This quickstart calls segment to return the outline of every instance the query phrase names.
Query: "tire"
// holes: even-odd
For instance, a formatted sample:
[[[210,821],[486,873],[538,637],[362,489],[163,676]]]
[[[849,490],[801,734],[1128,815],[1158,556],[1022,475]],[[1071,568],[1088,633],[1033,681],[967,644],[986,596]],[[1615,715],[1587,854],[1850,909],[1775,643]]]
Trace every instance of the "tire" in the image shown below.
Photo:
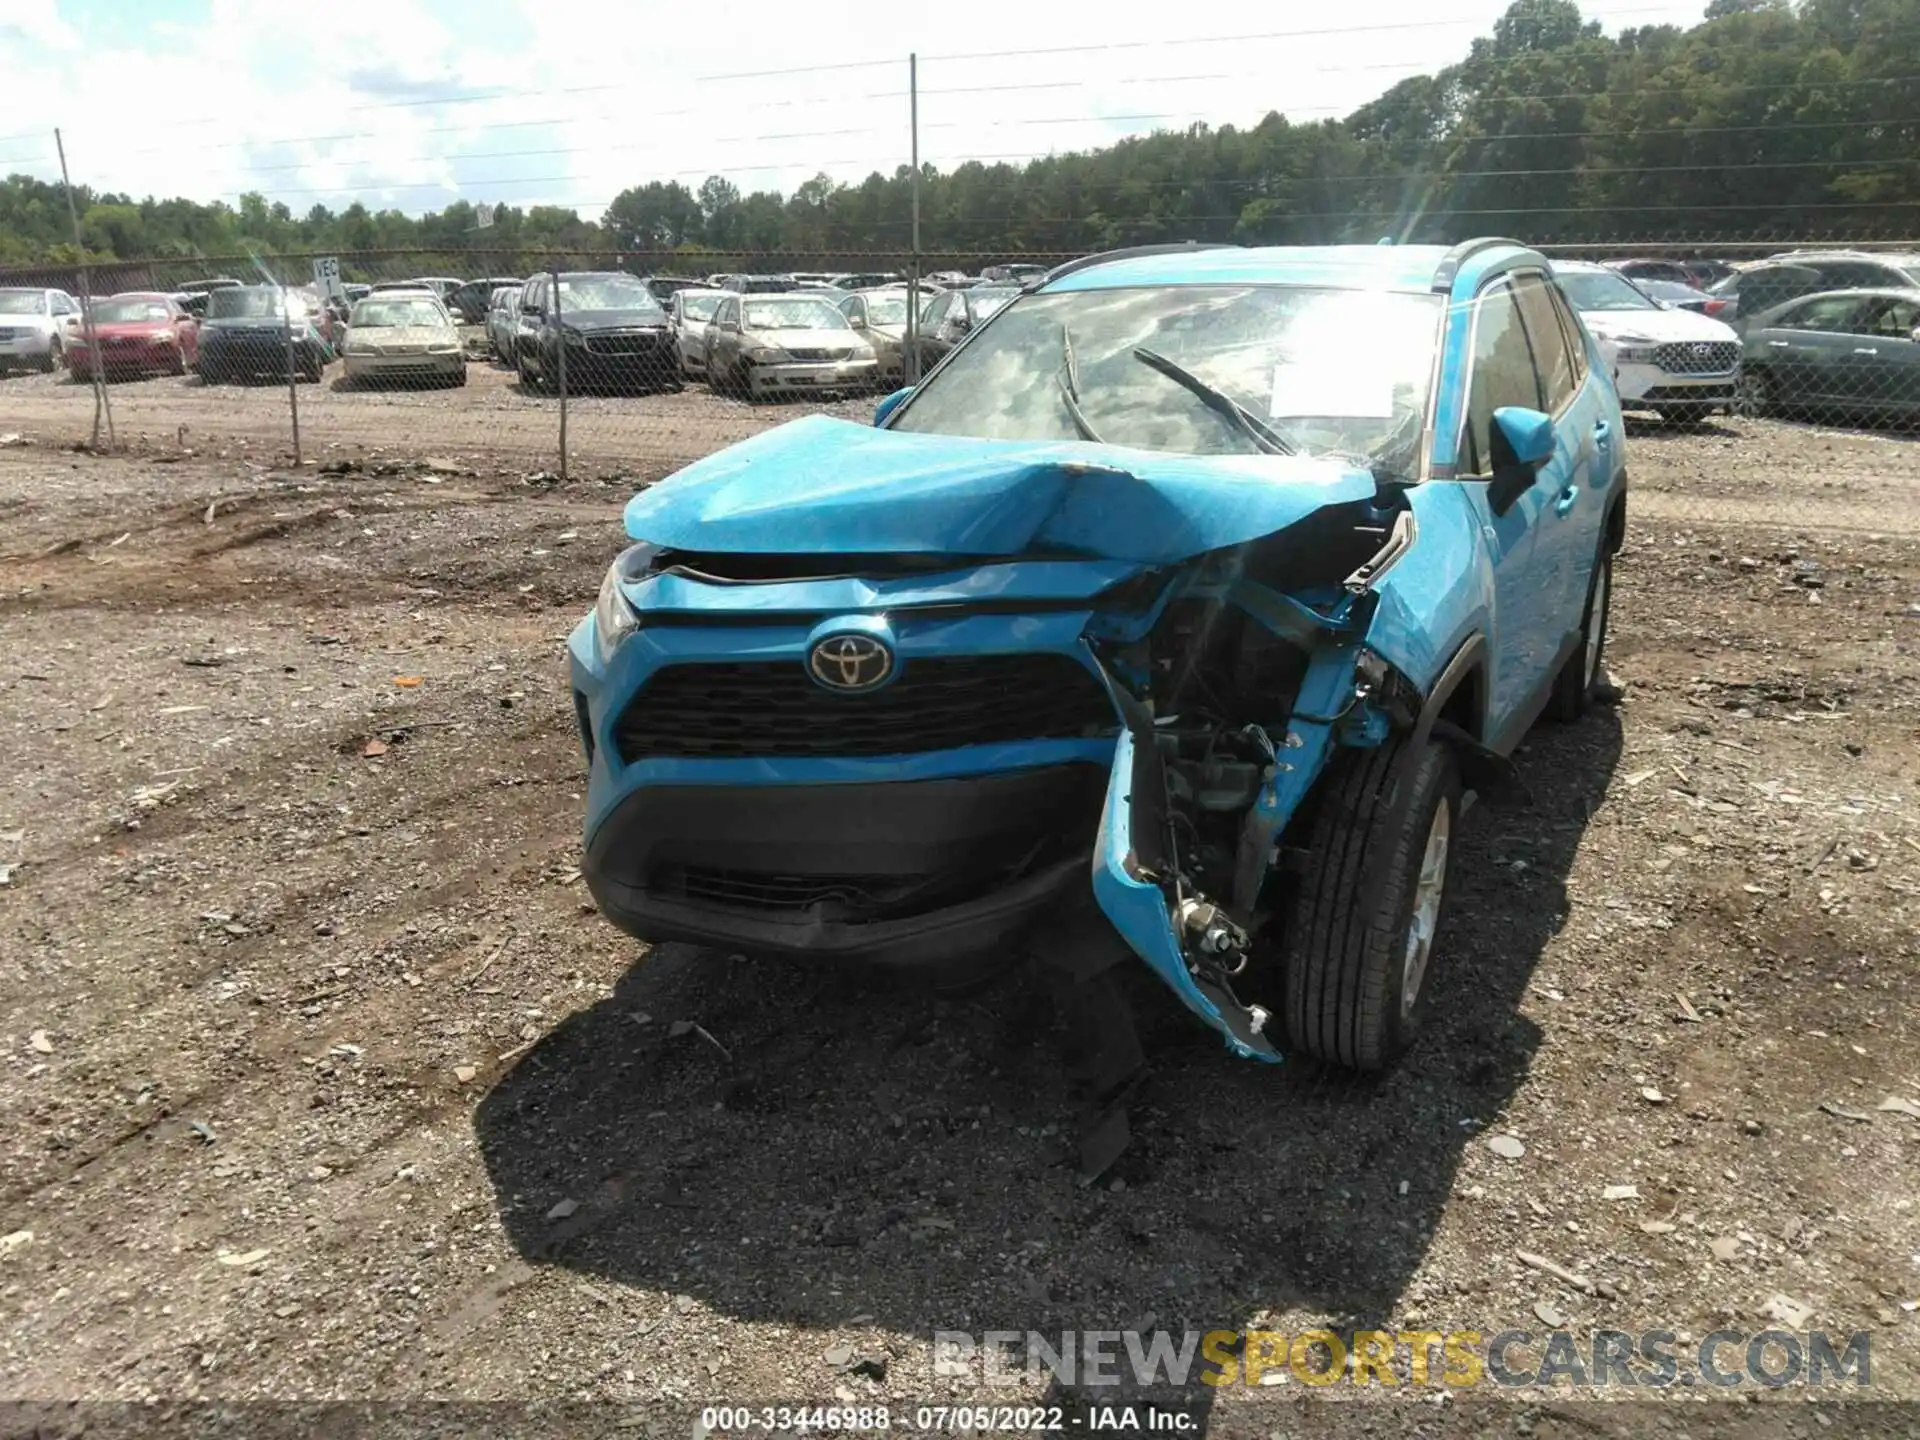
[[[1445,744],[1397,739],[1373,749],[1341,751],[1322,780],[1307,843],[1308,861],[1289,909],[1285,930],[1284,1014],[1291,1045],[1321,1060],[1357,1071],[1378,1071],[1394,1063],[1416,1040],[1426,1008],[1433,948],[1443,915],[1449,854],[1458,826],[1462,789],[1454,755]]]
[[[1770,376],[1764,370],[1743,370],[1739,378],[1737,407],[1740,413],[1749,418],[1761,418],[1774,414],[1778,408],[1778,397]]]
[[[52,374],[64,364],[63,351],[57,339],[50,343],[48,353],[36,361],[36,366],[42,374]]]
[[[516,348],[515,367],[521,387],[528,392],[538,391],[539,386],[527,367],[525,353]]]
[[[451,378],[451,384],[455,387],[463,387],[467,385],[468,381],[468,373],[464,366]]]
[[[1712,404],[1694,403],[1688,404],[1663,406],[1658,410],[1662,420],[1668,424],[1678,426],[1694,426],[1703,423],[1715,408]]]
[[[1612,555],[1603,549],[1595,564],[1581,620],[1581,640],[1556,676],[1548,710],[1553,718],[1564,723],[1575,723],[1592,708],[1594,693],[1604,672],[1602,666],[1610,616]]]

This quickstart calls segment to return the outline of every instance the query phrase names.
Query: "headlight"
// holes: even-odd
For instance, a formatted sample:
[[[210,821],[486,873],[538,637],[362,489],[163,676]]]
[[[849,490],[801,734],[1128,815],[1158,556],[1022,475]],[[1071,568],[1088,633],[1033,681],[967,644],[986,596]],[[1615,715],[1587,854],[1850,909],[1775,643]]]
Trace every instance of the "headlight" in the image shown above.
[[[462,347],[456,342],[438,342],[428,346],[429,353],[438,354],[458,353]]]
[[[1631,340],[1617,341],[1616,356],[1621,363],[1636,364],[1645,364],[1653,361],[1657,346],[1652,341],[1636,337]]]
[[[562,335],[567,343],[577,345],[585,343],[582,332],[575,328],[568,326],[562,326]]]
[[[778,347],[762,346],[754,346],[747,349],[746,354],[749,359],[762,363],[786,363],[789,358],[786,352]]]
[[[641,627],[640,617],[624,594],[621,586],[645,577],[657,552],[657,546],[643,542],[624,550],[610,566],[604,578],[594,610],[596,653],[602,667],[608,664],[620,643]]]

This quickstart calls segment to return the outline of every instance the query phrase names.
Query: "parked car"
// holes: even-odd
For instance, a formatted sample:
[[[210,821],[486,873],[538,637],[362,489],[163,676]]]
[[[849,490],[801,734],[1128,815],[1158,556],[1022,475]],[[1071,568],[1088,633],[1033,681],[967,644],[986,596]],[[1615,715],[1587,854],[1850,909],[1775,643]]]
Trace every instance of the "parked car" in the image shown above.
[[[854,292],[839,300],[838,307],[847,318],[849,325],[863,336],[875,352],[881,381],[899,384],[904,378],[904,357],[908,311],[908,292],[903,288],[882,288]]]
[[[288,371],[289,327],[291,331],[292,367],[298,378],[317,383],[332,357],[313,304],[301,292],[270,285],[252,285],[218,289],[211,294],[206,315],[199,328],[198,370],[203,381],[210,384],[250,379],[285,379]]]
[[[1920,255],[1886,254],[1845,251],[1804,251],[1781,254],[1737,271],[1712,286],[1709,293],[1729,302],[1718,317],[1743,330],[1746,317],[1768,312],[1800,296],[1845,289],[1869,288],[1900,289],[1920,285]]]
[[[342,283],[341,288],[349,306],[371,293],[372,289],[371,284],[352,282]]]
[[[1081,986],[1132,953],[1238,1056],[1275,1062],[1288,1047],[1364,1071],[1386,1066],[1412,1042],[1430,1003],[1465,791],[1497,795],[1512,751],[1542,711],[1576,719],[1596,696],[1627,500],[1623,424],[1606,365],[1537,253],[1505,240],[1456,246],[1118,252],[1076,262],[979,329],[922,385],[882,401],[873,427],[812,415],[700,460],[628,502],[626,549],[569,641],[573,701],[588,766],[584,873],[603,916],[645,939],[936,968],[1030,947]]]
[[[777,294],[792,293],[795,288],[793,276],[785,274],[762,275],[730,274],[723,277],[718,288],[740,293],[765,294]]]
[[[668,315],[641,280],[623,272],[564,272],[558,276],[558,296],[553,275],[535,275],[524,286],[520,303],[522,323],[516,337],[515,360],[521,383],[530,389],[555,384],[559,377],[561,346],[565,344],[567,385],[571,391],[635,385],[676,391],[682,386]]]
[[[1604,261],[1606,266],[1638,283],[1651,280],[1692,285],[1692,276],[1685,263],[1677,260],[1646,258],[1627,258]]]
[[[1709,290],[1717,283],[1736,271],[1731,263],[1716,259],[1697,257],[1681,262],[1689,275],[1689,283],[1702,290]]]
[[[1561,287],[1604,352],[1623,406],[1656,410],[1665,421],[1682,424],[1694,423],[1735,401],[1741,348],[1738,335],[1722,322],[1690,311],[1666,309],[1628,279],[1602,265],[1558,260],[1553,267]]]
[[[1640,278],[1633,281],[1636,287],[1665,308],[1685,310],[1711,316],[1725,308],[1728,302],[1710,295],[1689,284],[1656,279]]]
[[[705,280],[689,277],[662,275],[647,278],[645,282],[650,291],[664,306],[672,295],[683,289],[704,289],[709,288]]]
[[[67,292],[51,288],[15,288],[0,289],[0,375],[13,368],[29,368],[51,373],[62,364],[72,338],[80,332],[81,305]]]
[[[897,272],[859,272],[837,276],[833,282],[835,288],[850,290],[880,288],[904,283],[905,277]]]
[[[1002,286],[977,285],[970,288],[950,290],[933,297],[923,308],[917,329],[922,374],[1020,293],[1018,289]]]
[[[1810,411],[1822,416],[1906,420],[1920,419],[1920,288],[1842,290],[1794,300],[1751,319],[1745,331],[1741,397],[1744,412],[1754,415]]]
[[[796,271],[791,274],[792,289],[803,290],[829,288],[836,288],[842,272],[824,272]]]
[[[520,285],[508,285],[496,290],[491,299],[487,321],[489,343],[495,357],[509,365],[514,365],[519,303],[524,287]]]
[[[445,296],[445,304],[458,323],[478,327],[486,322],[492,296],[499,288],[524,284],[519,277],[503,276],[469,281],[459,285]]]
[[[829,299],[816,293],[798,292],[779,295],[729,294],[716,309],[707,334],[708,385],[717,392],[739,394],[750,400],[829,392],[848,394],[872,389],[878,382],[878,366],[874,348],[850,327],[846,318]]]
[[[397,382],[417,387],[429,384],[466,385],[467,362],[457,320],[444,304],[432,296],[400,293],[372,295],[354,305],[343,348],[344,378],[348,384],[363,385],[373,382]]]
[[[109,378],[154,373],[181,375],[198,363],[198,323],[172,295],[154,292],[126,292],[93,302],[91,317],[93,336],[98,345],[100,373]],[[67,366],[76,379],[90,379],[95,371],[94,354],[83,327],[67,343]]]
[[[707,371],[707,332],[715,311],[730,292],[716,290],[685,288],[675,292],[666,304],[674,336],[678,369],[682,377],[704,376]]]
[[[1044,277],[1048,272],[1049,267],[1031,263],[1013,263],[983,267],[980,276],[981,280],[997,284],[1019,285]]]

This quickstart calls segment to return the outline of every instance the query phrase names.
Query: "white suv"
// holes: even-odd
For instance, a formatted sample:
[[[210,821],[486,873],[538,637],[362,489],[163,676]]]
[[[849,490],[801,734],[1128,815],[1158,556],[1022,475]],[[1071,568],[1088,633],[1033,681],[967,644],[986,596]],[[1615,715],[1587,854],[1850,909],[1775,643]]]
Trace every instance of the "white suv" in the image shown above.
[[[67,339],[81,327],[80,305],[64,290],[37,288],[0,288],[0,374],[11,368],[30,368],[50,373],[63,363]]]
[[[1695,423],[1716,409],[1730,408],[1736,397],[1741,351],[1740,338],[1730,326],[1708,316],[1664,305],[1609,267],[1578,261],[1555,261],[1553,273],[1612,368],[1620,401],[1627,409],[1650,409],[1674,423]]]

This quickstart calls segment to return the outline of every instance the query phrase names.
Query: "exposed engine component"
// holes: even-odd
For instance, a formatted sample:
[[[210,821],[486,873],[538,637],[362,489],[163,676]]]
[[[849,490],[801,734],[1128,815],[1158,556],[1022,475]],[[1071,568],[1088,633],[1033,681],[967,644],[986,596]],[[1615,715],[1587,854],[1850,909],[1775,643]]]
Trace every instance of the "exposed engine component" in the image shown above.
[[[1250,937],[1219,905],[1200,897],[1189,897],[1181,901],[1176,910],[1177,923],[1192,952],[1215,960],[1226,975],[1236,974],[1245,967]]]

